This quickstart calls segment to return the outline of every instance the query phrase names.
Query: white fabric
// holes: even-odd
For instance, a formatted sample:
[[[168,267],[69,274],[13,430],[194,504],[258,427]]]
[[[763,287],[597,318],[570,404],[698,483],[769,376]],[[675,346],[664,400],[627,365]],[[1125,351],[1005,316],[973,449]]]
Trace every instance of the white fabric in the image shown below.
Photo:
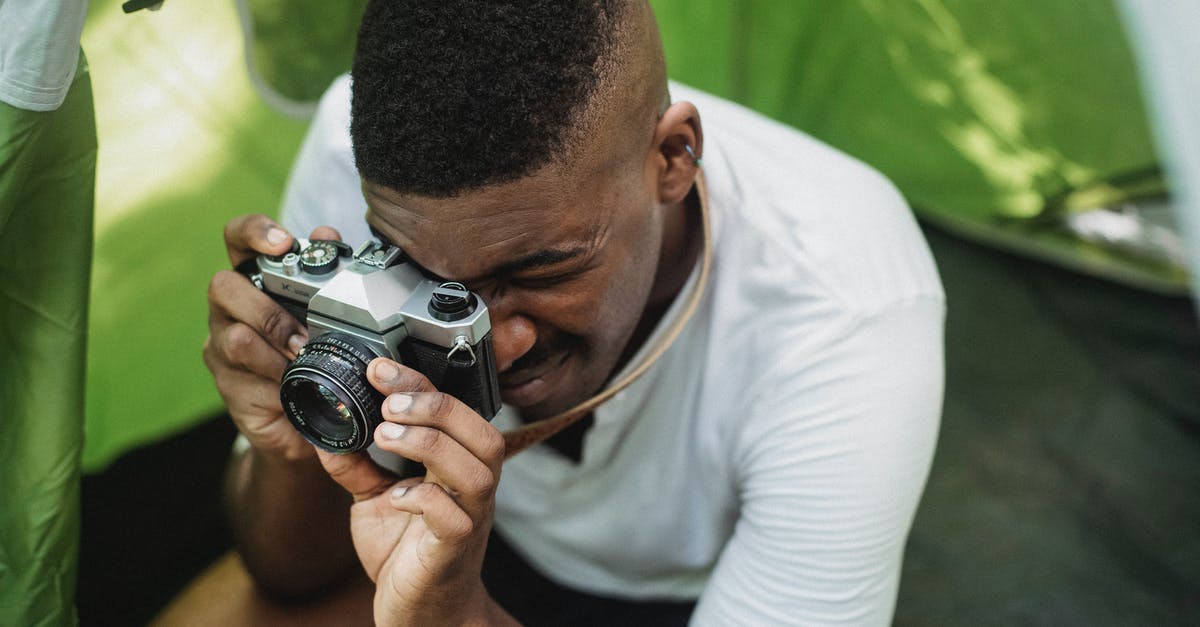
[[[673,84],[674,99],[693,101],[701,112],[706,141],[703,155],[715,233],[715,263],[707,294],[681,337],[650,372],[597,411],[579,465],[540,445],[506,463],[497,498],[496,527],[540,572],[565,585],[603,595],[634,599],[699,597],[694,624],[888,624],[893,611],[903,547],[934,451],[942,398],[944,297],[931,257],[904,201],[883,176],[806,136],[713,96]],[[348,82],[342,79],[326,95],[294,171],[284,210],[284,225],[301,233],[330,222],[352,241],[366,236],[347,140]],[[495,418],[502,430],[517,424],[510,411]],[[660,324],[659,333],[676,312],[673,308]]]
[[[1200,40],[1195,33],[1200,24],[1200,3],[1195,0],[1126,0],[1121,4],[1134,46],[1145,88],[1146,103],[1154,118],[1157,139],[1172,186],[1172,202],[1186,240],[1194,296],[1200,305]]]
[[[0,0],[0,100],[16,107],[36,111],[56,110],[61,105],[74,78],[79,57],[81,35],[88,4],[86,0]]]

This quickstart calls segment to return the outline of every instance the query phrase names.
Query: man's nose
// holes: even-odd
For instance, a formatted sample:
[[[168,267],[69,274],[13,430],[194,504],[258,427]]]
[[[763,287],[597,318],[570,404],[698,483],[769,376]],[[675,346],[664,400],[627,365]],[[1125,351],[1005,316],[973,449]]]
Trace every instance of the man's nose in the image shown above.
[[[515,361],[532,349],[537,339],[536,327],[530,319],[520,315],[509,315],[492,318],[492,338],[497,370],[502,373],[509,369]]]

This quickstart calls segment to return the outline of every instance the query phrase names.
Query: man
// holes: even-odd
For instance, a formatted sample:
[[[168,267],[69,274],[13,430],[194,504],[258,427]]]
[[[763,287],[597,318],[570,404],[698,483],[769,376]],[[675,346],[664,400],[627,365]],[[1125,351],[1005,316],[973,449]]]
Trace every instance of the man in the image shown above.
[[[363,18],[349,92],[345,80],[330,88],[292,177],[287,212],[289,225],[335,223],[353,244],[366,235],[352,190],[361,186],[369,224],[430,275],[463,282],[487,301],[505,410],[491,424],[399,363],[372,361],[368,379],[386,397],[377,446],[425,464],[428,475],[399,482],[364,455],[318,457],[285,420],[278,402],[278,375],[306,339],[305,329],[235,272],[214,277],[206,360],[247,444],[231,473],[232,518],[245,566],[274,598],[307,598],[334,587],[336,599],[373,594],[373,617],[381,624],[497,622],[572,623],[887,623],[892,613],[903,546],[932,455],[940,407],[943,299],[933,264],[902,199],[880,175],[807,137],[710,96],[676,87],[707,112],[708,148],[696,104],[670,97],[654,16],[642,1],[509,3],[461,1],[437,3],[372,2]],[[599,392],[661,347],[664,330],[683,320],[683,331],[645,375],[595,410],[590,418],[504,464],[504,431],[556,415]],[[292,236],[263,216],[234,220],[225,231],[232,262],[288,249]],[[701,282],[708,219],[713,250],[711,275]],[[364,567],[374,587],[336,587]],[[348,120],[357,176],[342,148]],[[684,306],[699,291],[700,301],[689,318]],[[336,236],[324,225],[313,236]]]

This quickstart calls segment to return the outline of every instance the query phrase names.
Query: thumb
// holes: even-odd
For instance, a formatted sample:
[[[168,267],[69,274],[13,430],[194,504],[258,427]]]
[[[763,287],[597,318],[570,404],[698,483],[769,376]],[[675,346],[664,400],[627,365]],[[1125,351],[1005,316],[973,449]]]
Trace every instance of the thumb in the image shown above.
[[[340,233],[335,229],[329,226],[319,226],[312,231],[309,237],[310,240],[332,240],[341,241],[342,239]]]

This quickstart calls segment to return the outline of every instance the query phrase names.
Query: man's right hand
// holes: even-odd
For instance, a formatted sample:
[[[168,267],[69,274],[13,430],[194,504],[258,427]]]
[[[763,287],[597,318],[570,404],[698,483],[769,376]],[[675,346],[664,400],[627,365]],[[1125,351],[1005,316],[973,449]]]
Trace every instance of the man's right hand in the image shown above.
[[[209,285],[209,335],[204,344],[203,358],[238,429],[258,451],[295,461],[315,457],[314,449],[291,425],[284,415],[279,395],[282,372],[308,339],[306,327],[243,276],[232,270],[223,270],[215,274]],[[233,267],[260,254],[282,254],[292,246],[293,237],[266,215],[252,215],[232,219],[225,227],[224,236],[228,256]],[[336,230],[320,226],[311,235],[311,239],[341,239]]]

